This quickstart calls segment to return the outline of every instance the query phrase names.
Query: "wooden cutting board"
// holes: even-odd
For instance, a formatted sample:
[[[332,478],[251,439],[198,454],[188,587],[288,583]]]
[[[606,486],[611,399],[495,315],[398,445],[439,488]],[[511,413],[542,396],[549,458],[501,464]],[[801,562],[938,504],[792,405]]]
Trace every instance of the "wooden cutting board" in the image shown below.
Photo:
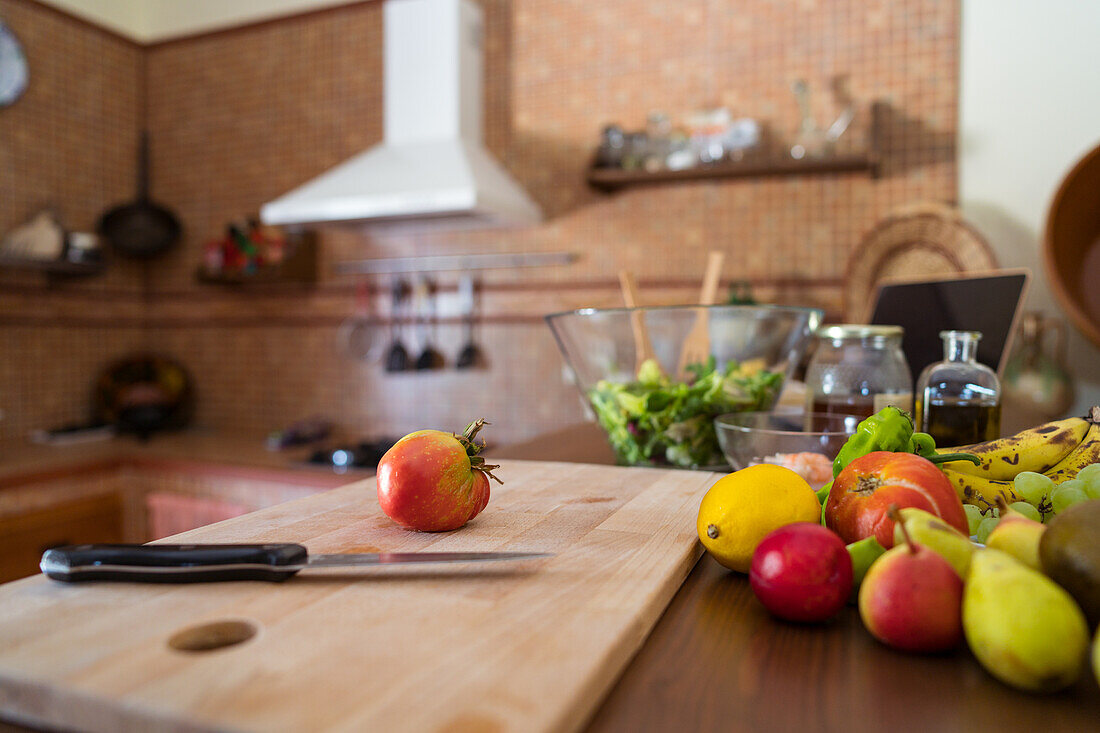
[[[520,562],[368,569],[307,570],[282,584],[251,582],[185,585],[98,584],[66,585],[37,576],[0,587],[0,717],[79,730],[446,731],[564,731],[581,727],[640,645],[700,555],[694,526],[699,500],[718,476],[709,473],[506,460],[487,509],[463,530],[439,534],[409,532],[396,527],[378,508],[372,479],[181,534],[169,541],[208,542],[299,542],[315,553],[390,551],[547,551],[555,557]],[[186,627],[222,620],[244,620],[259,631],[248,641],[212,651],[178,651],[167,641]]]

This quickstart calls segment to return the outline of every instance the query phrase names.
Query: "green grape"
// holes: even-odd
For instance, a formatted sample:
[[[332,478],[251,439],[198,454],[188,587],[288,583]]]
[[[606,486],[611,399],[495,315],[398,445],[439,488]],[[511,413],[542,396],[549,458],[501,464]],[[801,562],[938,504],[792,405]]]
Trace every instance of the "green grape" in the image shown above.
[[[1084,483],[1076,479],[1057,485],[1050,495],[1050,499],[1054,514],[1060,513],[1073,504],[1089,500],[1084,490]]]
[[[1016,502],[1009,504],[1010,508],[1025,516],[1038,522],[1041,521],[1041,515],[1038,509],[1030,503],[1024,502]]]
[[[975,535],[979,524],[982,518],[981,510],[977,506],[969,504],[964,504],[963,506],[968,522],[968,531],[971,536]]]
[[[1075,478],[1088,482],[1090,480],[1100,480],[1100,462],[1089,465],[1081,469]]]
[[[975,538],[978,543],[984,544],[992,531],[999,521],[996,517],[990,516],[985,516],[980,522],[975,533]]]
[[[1038,507],[1043,498],[1054,486],[1053,481],[1048,477],[1040,473],[1032,472],[1022,472],[1014,478],[1014,486],[1016,491],[1025,501],[1034,506]]]
[[[1096,499],[1100,498],[1100,463],[1096,463],[1085,467],[1077,474],[1076,479],[1081,481],[1085,484],[1084,489],[1090,499]]]

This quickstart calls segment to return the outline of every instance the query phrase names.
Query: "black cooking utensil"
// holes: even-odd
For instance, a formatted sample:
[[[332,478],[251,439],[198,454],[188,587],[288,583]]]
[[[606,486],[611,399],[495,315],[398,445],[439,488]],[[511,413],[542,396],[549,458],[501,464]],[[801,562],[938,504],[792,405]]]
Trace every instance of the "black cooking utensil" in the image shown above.
[[[472,278],[465,275],[460,282],[460,297],[463,302],[466,333],[466,342],[457,356],[455,364],[456,369],[463,370],[485,366],[485,356],[474,340],[474,327],[476,319],[476,298],[477,286]]]
[[[422,319],[422,332],[424,336],[424,346],[414,365],[417,370],[432,370],[444,368],[446,361],[444,355],[434,346],[433,340],[435,325],[435,301],[437,290],[435,284],[431,279],[425,278],[422,284],[422,293],[421,304],[423,308]]]
[[[94,416],[97,421],[115,425],[121,432],[133,433],[144,439],[157,431],[183,427],[189,422],[194,410],[195,397],[190,377],[181,364],[158,355],[136,355],[111,364],[98,377],[94,391]]]
[[[113,248],[125,256],[138,259],[148,259],[159,255],[171,248],[180,239],[181,229],[179,221],[171,211],[152,202],[148,196],[149,176],[148,133],[143,131],[140,138],[138,168],[138,197],[135,202],[115,207],[102,216],[98,224],[97,231],[108,240]]]
[[[399,321],[402,315],[403,305],[409,289],[407,283],[402,280],[397,280],[393,284],[391,292],[392,297],[391,318],[391,345],[387,353],[384,369],[388,372],[400,372],[409,369],[409,353],[401,341],[399,332],[400,326]]]

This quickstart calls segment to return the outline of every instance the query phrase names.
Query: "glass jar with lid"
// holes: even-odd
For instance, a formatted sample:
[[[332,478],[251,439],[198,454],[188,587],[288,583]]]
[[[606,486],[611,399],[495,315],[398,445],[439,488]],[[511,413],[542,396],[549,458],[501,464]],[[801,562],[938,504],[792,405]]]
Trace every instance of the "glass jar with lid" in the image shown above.
[[[944,331],[939,334],[944,343],[944,360],[930,365],[923,370],[917,382],[916,395],[917,406],[916,417],[919,429],[930,434],[940,446],[960,446],[1000,438],[1001,386],[995,371],[977,361],[977,348],[982,333],[973,331]]]
[[[807,370],[806,382],[808,409],[815,413],[849,414],[864,417],[872,415],[888,405],[893,405],[907,411],[912,409],[912,376],[901,345],[904,332],[901,326],[843,324],[823,326],[817,333],[818,344]]]

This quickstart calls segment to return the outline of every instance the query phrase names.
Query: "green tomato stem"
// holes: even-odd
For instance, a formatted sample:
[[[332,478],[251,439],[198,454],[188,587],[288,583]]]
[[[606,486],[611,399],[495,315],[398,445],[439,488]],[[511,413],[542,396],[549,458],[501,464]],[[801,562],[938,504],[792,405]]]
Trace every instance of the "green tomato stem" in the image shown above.
[[[482,418],[480,418],[467,425],[461,436],[457,435],[453,436],[463,445],[470,460],[471,468],[484,474],[503,486],[503,482],[491,472],[501,466],[487,464],[484,458],[479,455],[481,450],[487,445],[483,439],[479,444],[475,439],[479,431],[485,426],[491,424]]]
[[[975,455],[967,453],[950,453],[948,454],[939,454],[927,457],[928,460],[935,464],[938,464],[957,461],[969,461],[976,465],[981,465],[980,459]]]

